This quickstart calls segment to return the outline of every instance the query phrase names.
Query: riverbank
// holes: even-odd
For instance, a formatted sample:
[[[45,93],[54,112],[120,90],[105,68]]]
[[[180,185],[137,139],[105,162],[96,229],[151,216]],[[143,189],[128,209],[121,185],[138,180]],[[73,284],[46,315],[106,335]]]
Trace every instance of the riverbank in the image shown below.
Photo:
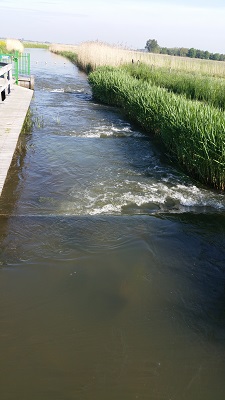
[[[104,103],[121,107],[128,118],[143,128],[146,132],[158,135],[166,147],[170,158],[177,163],[191,176],[203,183],[220,190],[225,188],[224,160],[225,148],[225,116],[224,112],[225,104],[224,92],[225,84],[225,63],[218,64],[212,61],[198,60],[182,60],[178,57],[173,57],[144,53],[145,65],[136,60],[139,53],[132,55],[132,62],[126,63],[131,54],[128,51],[99,44],[91,43],[62,52],[63,48],[57,50],[53,48],[50,50],[58,52],[68,58],[80,68],[88,73],[92,72],[88,77],[93,90],[93,95],[96,100]],[[93,64],[93,50],[97,56]],[[100,68],[103,64],[111,67]],[[149,57],[153,64],[149,67]],[[216,67],[220,67],[219,72]]]
[[[223,110],[225,109],[225,78],[221,78],[197,72],[173,70],[166,68],[152,66],[151,68],[145,64],[132,64],[131,63],[122,67],[130,76],[149,83],[155,86],[163,87],[169,91],[179,95],[184,95],[187,99],[200,101],[204,103]]]
[[[0,103],[0,161],[1,159],[0,168],[0,196],[4,186],[14,153],[17,145],[18,139],[22,129],[30,104],[33,94],[33,90],[28,89],[13,84],[10,94],[5,101]]]
[[[224,112],[200,102],[188,100],[181,96],[176,95],[167,91],[167,90],[132,77],[123,70],[114,68],[105,67],[98,69],[89,75],[89,81],[92,87],[94,98],[103,103],[121,107],[129,119],[137,123],[147,132],[157,134],[167,148],[168,154],[192,176],[205,184],[224,190],[225,186],[225,175],[224,171],[225,159],[225,150],[224,127],[225,116]]]
[[[197,59],[159,54],[137,51],[107,44],[96,41],[97,42],[85,42],[78,45],[71,45],[53,44],[49,46],[49,50],[54,53],[67,52],[76,53],[78,65],[84,70],[92,71],[101,66],[119,66],[133,62],[136,63],[144,63],[149,66],[162,67],[177,71],[188,71],[220,77],[225,77],[225,62],[219,61]]]

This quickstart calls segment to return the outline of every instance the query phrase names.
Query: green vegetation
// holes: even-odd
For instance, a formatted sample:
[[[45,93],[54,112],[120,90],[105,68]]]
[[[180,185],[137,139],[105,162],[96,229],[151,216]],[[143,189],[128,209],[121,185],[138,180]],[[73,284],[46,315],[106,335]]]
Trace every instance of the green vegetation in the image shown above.
[[[54,51],[54,53],[65,57],[70,60],[73,64],[77,64],[78,60],[78,57],[76,53],[69,51]]]
[[[210,185],[218,189],[225,190],[225,112],[218,109],[198,101],[189,100],[183,95],[178,95],[170,92],[166,89],[155,85],[142,79],[133,78],[124,68],[102,67],[97,69],[89,75],[89,81],[92,86],[93,94],[94,98],[104,103],[118,106],[122,108],[127,116],[133,121],[139,124],[145,131],[157,134],[165,145],[170,155],[192,176],[196,178],[203,183]]]
[[[6,44],[7,43],[3,40],[0,40],[0,54],[3,53],[7,53]]]
[[[145,64],[130,64],[123,67],[132,77],[133,77],[150,83],[157,86],[163,87],[177,94],[184,94],[187,99],[192,99],[202,101],[220,109],[225,109],[225,78],[216,78],[198,73],[185,72],[183,71],[170,70],[163,68],[150,67]]]
[[[192,58],[205,59],[220,61],[225,61],[225,54],[215,53],[211,53],[208,51],[192,48],[183,48],[185,47],[178,48],[174,48],[160,47],[155,39],[148,39],[146,43],[145,49],[149,52],[153,53],[164,54],[175,56],[188,57]]]
[[[29,41],[27,42],[23,42],[24,49],[25,48],[39,48],[48,49],[50,45],[49,43],[31,42],[33,41],[29,42]]]
[[[29,108],[25,118],[21,132],[21,134],[26,134],[31,133],[32,127],[33,127],[32,114],[30,109]]]
[[[51,44],[46,43],[32,42],[21,42],[24,48],[43,48],[48,49],[50,45]],[[0,40],[0,53],[7,53],[9,52],[6,47],[6,41],[4,40]],[[10,40],[11,42],[14,40]]]
[[[35,115],[31,110],[30,108],[29,108],[25,118],[21,132],[21,134],[30,134],[34,126],[40,129],[44,127],[44,120],[43,116],[39,116],[38,114]]]

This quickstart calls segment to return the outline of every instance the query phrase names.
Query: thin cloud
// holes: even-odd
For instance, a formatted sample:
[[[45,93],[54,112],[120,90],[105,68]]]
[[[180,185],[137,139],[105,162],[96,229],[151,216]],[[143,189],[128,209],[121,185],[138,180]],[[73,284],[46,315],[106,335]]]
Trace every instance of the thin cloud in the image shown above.
[[[216,52],[225,53],[224,41],[225,33],[225,7],[224,0],[214,0],[214,2],[207,0],[169,0],[116,0],[109,2],[102,0],[63,0],[49,0],[45,1],[29,0],[4,0],[0,2],[1,8],[1,31],[4,36],[23,37],[38,40],[46,40],[64,43],[79,42],[97,39],[111,43],[127,43],[130,48],[144,48],[147,40],[154,37],[162,47],[193,47]],[[11,23],[7,24],[10,18]],[[63,29],[58,28],[63,25]]]

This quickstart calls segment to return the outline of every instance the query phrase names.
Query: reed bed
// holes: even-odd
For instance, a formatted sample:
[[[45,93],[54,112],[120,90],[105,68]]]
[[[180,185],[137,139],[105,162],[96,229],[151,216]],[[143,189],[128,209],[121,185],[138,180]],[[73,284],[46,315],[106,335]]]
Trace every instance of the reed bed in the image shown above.
[[[184,94],[189,99],[199,100],[224,110],[225,108],[225,78],[218,78],[198,73],[179,71],[173,71],[163,68],[150,67],[145,64],[136,65],[130,64],[123,67],[131,76],[148,82],[157,86],[164,87],[173,92],[179,94]]]
[[[54,44],[50,46],[50,50],[54,52],[57,51],[68,51],[75,52],[78,57],[78,65],[84,70],[89,72],[94,70],[100,66],[120,66],[124,64],[129,64],[133,60],[134,63],[144,63],[151,66],[162,67],[173,70],[198,72],[209,75],[221,77],[225,77],[225,62],[199,59],[193,59],[186,57],[171,56],[160,54],[156,54],[133,50],[125,49],[120,46],[116,45],[115,46],[97,41],[85,42],[75,46]]]
[[[168,150],[169,155],[174,159],[192,176],[196,178],[201,182],[221,190],[225,190],[225,123],[224,100],[225,62],[195,59],[133,51],[97,42],[88,42],[75,46],[52,45],[50,50],[54,52],[67,52],[67,57],[73,57],[68,53],[77,54],[73,61],[82,69],[89,73],[89,81],[92,87],[93,95],[98,101],[115,106],[119,106],[130,119],[141,126],[144,130],[158,135]]]
[[[0,55],[2,53],[6,53],[7,49],[6,51],[6,44],[5,40],[0,40]]]
[[[129,118],[139,124],[145,131],[157,134],[165,145],[169,153],[189,174],[205,184],[213,186],[214,188],[224,190],[225,186],[225,114],[223,111],[197,101],[192,101],[185,98],[185,96],[174,94],[165,89],[145,81],[139,80],[130,76],[127,72],[120,68],[102,67],[93,72],[89,76],[89,81],[92,87],[94,98],[104,103],[114,105],[121,107]]]
[[[23,53],[24,49],[24,47],[20,40],[14,39],[7,39],[5,40],[0,40],[0,53],[11,53],[14,51],[18,51],[21,53]]]
[[[78,53],[77,52],[78,46],[76,45],[58,44],[52,44],[49,46],[49,50],[55,53],[66,52]]]
[[[6,39],[6,47],[8,52],[18,51],[19,53],[23,53],[24,49],[24,47],[21,41],[17,39]]]

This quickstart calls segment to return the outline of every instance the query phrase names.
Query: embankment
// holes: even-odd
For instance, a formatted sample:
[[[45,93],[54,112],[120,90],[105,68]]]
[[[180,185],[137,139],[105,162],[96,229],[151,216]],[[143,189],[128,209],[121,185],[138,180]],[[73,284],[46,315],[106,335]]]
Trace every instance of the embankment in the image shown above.
[[[167,148],[170,155],[185,169],[187,173],[196,178],[201,182],[219,189],[225,190],[225,112],[198,101],[192,101],[187,99],[183,96],[169,92],[165,89],[132,77],[126,72],[118,68],[104,67],[96,70],[89,75],[89,81],[92,87],[94,98],[101,102],[121,107],[127,116],[133,121],[139,124],[144,130],[158,135]]]
[[[128,118],[141,126],[144,130],[158,135],[168,150],[168,154],[189,174],[203,183],[220,190],[225,190],[225,99],[224,95],[225,83],[225,63],[208,60],[201,60],[131,51],[100,43],[90,42],[70,48],[53,46],[50,51],[59,52],[69,58],[83,70],[90,73],[89,80],[96,100],[108,104],[121,107]],[[140,64],[145,62],[145,66]]]

